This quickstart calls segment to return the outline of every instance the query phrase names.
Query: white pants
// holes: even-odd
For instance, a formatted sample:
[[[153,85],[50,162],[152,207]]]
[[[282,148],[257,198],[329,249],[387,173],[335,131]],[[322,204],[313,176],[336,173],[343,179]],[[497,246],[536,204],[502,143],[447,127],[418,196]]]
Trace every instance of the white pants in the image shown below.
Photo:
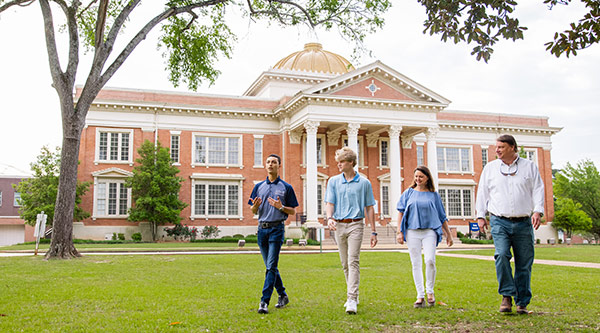
[[[435,257],[436,245],[438,236],[434,230],[430,229],[409,229],[406,233],[406,240],[411,260],[413,277],[417,293],[417,298],[425,298],[425,292],[423,282],[422,262],[421,253],[421,248],[423,251],[426,269],[425,268],[426,276],[426,292],[429,294],[433,294],[436,274]]]

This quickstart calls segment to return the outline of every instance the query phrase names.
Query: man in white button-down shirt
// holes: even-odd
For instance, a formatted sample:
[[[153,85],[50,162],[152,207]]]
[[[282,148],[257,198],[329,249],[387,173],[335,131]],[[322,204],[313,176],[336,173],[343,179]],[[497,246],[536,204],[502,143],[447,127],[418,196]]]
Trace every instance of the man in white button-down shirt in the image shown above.
[[[496,273],[499,285],[498,291],[503,297],[499,312],[512,312],[512,297],[514,297],[518,314],[528,314],[527,308],[532,296],[530,283],[532,266],[534,259],[534,229],[538,229],[544,209],[544,185],[536,164],[526,159],[519,157],[517,144],[515,138],[510,135],[503,135],[497,138],[496,147],[496,152],[498,159],[487,164],[483,170],[478,187],[476,204],[477,218],[482,228],[486,223],[485,214],[490,213],[490,223],[492,236],[494,240]],[[512,257],[511,252],[511,246],[514,252],[515,264],[515,271],[513,277],[510,261]]]

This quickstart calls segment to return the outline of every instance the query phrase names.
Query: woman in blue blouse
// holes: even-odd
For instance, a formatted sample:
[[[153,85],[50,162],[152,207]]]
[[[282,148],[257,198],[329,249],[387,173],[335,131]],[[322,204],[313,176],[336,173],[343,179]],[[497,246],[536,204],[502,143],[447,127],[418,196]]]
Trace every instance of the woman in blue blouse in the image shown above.
[[[453,242],[448,225],[445,211],[439,195],[435,189],[429,169],[424,166],[418,166],[414,172],[414,183],[402,194],[396,208],[399,212],[398,221],[397,240],[401,245],[406,241],[411,259],[414,283],[417,291],[417,300],[414,304],[415,308],[425,307],[425,290],[427,294],[427,302],[429,306],[435,305],[434,287],[436,271],[435,260],[436,245],[442,240],[442,233],[446,236],[447,246],[452,246]],[[424,289],[423,282],[421,248],[423,248],[426,268],[426,284]]]

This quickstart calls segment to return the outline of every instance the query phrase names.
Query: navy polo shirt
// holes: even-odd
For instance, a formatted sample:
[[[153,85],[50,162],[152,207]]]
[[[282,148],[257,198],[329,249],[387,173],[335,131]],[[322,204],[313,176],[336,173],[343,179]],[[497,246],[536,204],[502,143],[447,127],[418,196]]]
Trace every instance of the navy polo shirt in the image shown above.
[[[270,182],[267,176],[267,179],[255,185],[251,194],[248,204],[252,206],[252,200],[258,196],[263,200],[258,210],[259,222],[269,222],[282,221],[287,219],[288,215],[280,211],[267,202],[269,197],[270,197],[276,200],[279,198],[284,207],[297,207],[298,205],[297,199],[294,191],[291,185],[285,182],[279,177],[274,181]]]

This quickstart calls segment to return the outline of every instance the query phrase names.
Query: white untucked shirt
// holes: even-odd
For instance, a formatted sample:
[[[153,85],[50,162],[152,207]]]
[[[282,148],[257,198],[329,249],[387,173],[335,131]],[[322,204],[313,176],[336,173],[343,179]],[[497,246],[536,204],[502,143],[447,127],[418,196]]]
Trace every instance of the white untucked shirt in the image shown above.
[[[498,216],[511,217],[518,217],[529,216],[534,212],[544,213],[544,186],[537,166],[531,161],[518,157],[510,166],[505,164],[499,159],[489,162],[484,168],[478,186],[476,205],[477,214],[477,218],[484,218],[487,212]],[[516,171],[515,175],[504,175]]]

